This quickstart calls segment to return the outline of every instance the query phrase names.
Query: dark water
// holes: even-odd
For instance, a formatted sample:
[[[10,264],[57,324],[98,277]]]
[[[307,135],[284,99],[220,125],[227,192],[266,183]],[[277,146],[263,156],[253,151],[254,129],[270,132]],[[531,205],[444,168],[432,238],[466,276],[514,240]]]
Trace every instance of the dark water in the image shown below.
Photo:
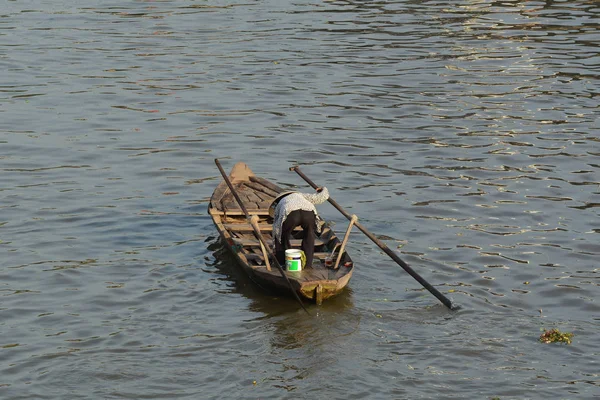
[[[372,399],[409,398],[542,398],[589,399],[600,396],[600,244],[600,136],[599,85],[600,6],[597,1],[208,1],[4,1],[0,17],[0,399],[241,398]],[[357,231],[348,245],[358,268],[347,292],[306,316],[292,300],[266,296],[241,275],[215,239],[216,231],[206,213],[207,200],[220,178],[212,160],[218,156],[227,169],[236,161],[247,161],[256,172],[284,186],[308,188],[288,167],[297,164],[317,183],[327,185],[334,198],[442,292],[463,308],[455,313],[448,310]],[[572,346],[539,344],[540,332],[552,328],[575,333]],[[322,205],[321,214],[344,230],[347,222],[329,205]]]

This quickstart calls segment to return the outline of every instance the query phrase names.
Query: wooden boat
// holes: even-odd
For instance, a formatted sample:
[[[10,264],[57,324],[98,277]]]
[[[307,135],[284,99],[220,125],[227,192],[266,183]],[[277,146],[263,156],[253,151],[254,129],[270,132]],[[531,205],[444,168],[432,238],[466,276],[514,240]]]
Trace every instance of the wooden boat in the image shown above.
[[[271,249],[266,253],[255,234],[252,227],[225,181],[221,181],[211,197],[208,210],[219,232],[222,241],[235,257],[239,265],[255,283],[267,290],[283,294],[292,295],[290,287],[275,264],[275,260],[269,256],[270,271],[265,261],[265,254],[271,254],[273,250],[272,224],[274,219],[269,215],[269,208],[275,198],[286,190],[254,174],[246,164],[240,162],[235,165],[230,173],[229,178],[249,214],[258,216],[259,228]],[[306,266],[301,272],[285,271],[292,286],[300,298],[321,304],[322,301],[341,292],[348,283],[353,273],[354,265],[349,255],[344,250],[337,270],[325,265],[325,259],[335,250],[339,249],[340,240],[326,223],[315,243],[315,250],[313,266]],[[302,229],[297,227],[291,242],[293,248],[300,248],[302,233]],[[339,254],[333,254],[334,265]]]

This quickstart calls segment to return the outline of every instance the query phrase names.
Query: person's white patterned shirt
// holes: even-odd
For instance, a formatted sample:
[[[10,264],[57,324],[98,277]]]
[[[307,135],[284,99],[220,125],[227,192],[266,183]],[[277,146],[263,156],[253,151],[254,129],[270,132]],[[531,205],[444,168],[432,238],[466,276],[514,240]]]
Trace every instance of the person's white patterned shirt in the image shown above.
[[[281,243],[281,229],[287,217],[291,212],[296,210],[313,211],[318,218],[318,214],[315,205],[325,202],[329,197],[329,193],[327,188],[323,187],[323,191],[312,194],[296,192],[290,194],[282,198],[277,205],[275,210],[273,226],[273,235],[276,240]],[[320,233],[320,224],[316,223],[317,232]]]

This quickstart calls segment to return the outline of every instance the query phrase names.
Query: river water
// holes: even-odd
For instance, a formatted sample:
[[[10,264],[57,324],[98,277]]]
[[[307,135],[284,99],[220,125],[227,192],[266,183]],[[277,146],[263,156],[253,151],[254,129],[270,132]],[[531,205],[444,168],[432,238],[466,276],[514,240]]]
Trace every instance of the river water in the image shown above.
[[[591,399],[600,396],[600,217],[599,4],[593,0],[555,1],[303,1],[44,1],[3,1],[0,20],[0,399],[221,399],[304,399],[529,398]],[[206,211],[208,199],[220,179],[213,159],[219,158],[226,169],[245,160],[256,173],[288,188],[310,189],[289,167],[297,164],[317,184],[326,185],[335,199],[461,309],[450,311],[356,230],[348,244],[357,269],[347,291],[306,315],[293,300],[263,294],[242,274],[216,239],[217,233]],[[539,343],[540,334],[551,327],[574,334],[572,345]],[[318,209],[341,232],[348,222],[328,203]]]

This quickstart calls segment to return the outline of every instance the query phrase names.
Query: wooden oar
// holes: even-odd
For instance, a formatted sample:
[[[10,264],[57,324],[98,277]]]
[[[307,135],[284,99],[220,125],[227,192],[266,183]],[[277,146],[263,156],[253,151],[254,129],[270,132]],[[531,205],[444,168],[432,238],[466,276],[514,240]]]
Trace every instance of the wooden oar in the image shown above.
[[[356,223],[358,219],[356,215],[352,215],[351,218],[350,223],[348,227],[345,235],[343,239],[339,253],[336,261],[334,265],[333,269],[336,270],[339,268],[339,264],[345,250],[345,247],[349,238],[350,233],[354,224]]]
[[[458,309],[459,307],[452,304],[452,302],[424,279],[406,263],[401,259],[383,242],[377,238],[358,222],[355,222],[355,226],[359,228],[364,234],[376,244],[390,257],[424,287],[447,307],[452,310]],[[295,171],[299,175],[311,186],[316,189],[319,187],[313,182],[300,170],[298,166],[289,168],[291,171]],[[350,221],[353,217],[345,211],[336,201],[329,197],[328,201]]]
[[[229,188],[254,230],[255,234],[264,247],[266,249],[270,249],[258,226],[258,218],[256,215],[250,216],[242,201],[233,186],[227,175],[223,169],[218,159],[214,160],[220,172]],[[294,289],[290,281],[285,272],[279,263],[276,257],[273,257],[275,264],[278,268],[282,276],[288,284],[292,292],[304,311],[310,315],[309,311],[304,306],[300,298]]]
[[[267,251],[262,241],[259,240],[262,253],[265,261],[266,269],[271,272],[271,268],[269,260],[269,256]],[[260,228],[258,226],[258,220],[259,220],[258,216],[254,215],[251,218],[250,222],[253,228],[253,229],[258,229],[260,232]],[[256,224],[256,228],[255,227]]]

